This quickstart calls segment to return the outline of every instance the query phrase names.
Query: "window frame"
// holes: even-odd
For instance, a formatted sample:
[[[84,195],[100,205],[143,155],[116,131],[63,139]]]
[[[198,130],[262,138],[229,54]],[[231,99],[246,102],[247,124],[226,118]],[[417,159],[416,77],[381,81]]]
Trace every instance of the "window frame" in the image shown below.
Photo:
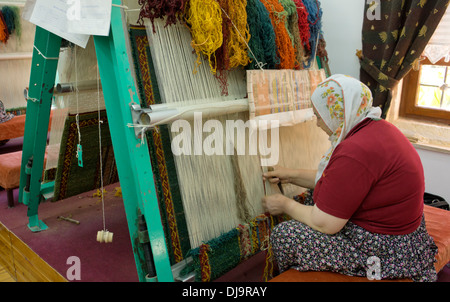
[[[416,105],[419,93],[421,67],[417,70],[412,69],[404,78],[402,88],[400,110],[399,115],[403,117],[425,120],[446,124],[450,125],[450,111],[440,109],[426,108]],[[450,62],[446,62],[442,59],[434,64],[431,63],[428,58],[421,61],[421,65],[438,65],[450,67]]]

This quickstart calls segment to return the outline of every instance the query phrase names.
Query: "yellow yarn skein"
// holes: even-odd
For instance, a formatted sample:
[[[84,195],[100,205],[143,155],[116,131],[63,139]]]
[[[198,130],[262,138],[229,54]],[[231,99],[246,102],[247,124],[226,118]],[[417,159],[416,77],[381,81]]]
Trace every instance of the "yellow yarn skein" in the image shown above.
[[[221,10],[220,6],[216,0],[191,0],[189,5],[190,5],[186,15],[186,21],[189,25],[190,31],[193,39],[191,43],[197,54],[197,66],[201,64],[200,57],[202,53],[207,56],[210,68],[212,73],[216,74],[216,59],[214,54],[217,49],[221,46],[223,42]],[[193,71],[196,73],[197,69]]]
[[[240,65],[245,66],[251,61],[248,55],[248,43],[250,39],[250,35],[247,20],[247,14],[246,10],[247,0],[229,0],[228,4],[229,12],[229,17],[232,23],[230,34],[227,47],[229,55],[230,65],[229,67],[232,68],[236,67]]]

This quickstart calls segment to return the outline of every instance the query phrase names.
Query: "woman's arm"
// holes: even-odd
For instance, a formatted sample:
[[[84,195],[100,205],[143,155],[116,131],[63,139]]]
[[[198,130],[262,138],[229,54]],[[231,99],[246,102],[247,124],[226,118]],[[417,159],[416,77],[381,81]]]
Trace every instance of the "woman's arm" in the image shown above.
[[[263,197],[263,207],[273,215],[287,214],[292,218],[307,225],[320,232],[327,234],[334,234],[340,231],[344,227],[348,220],[336,217],[328,214],[320,210],[316,205],[312,206],[307,206],[299,203],[294,200],[279,194],[272,195]]]
[[[281,182],[282,184],[286,183],[290,183],[304,188],[313,189],[315,186],[315,177],[318,170],[297,169],[293,169],[276,166],[273,171],[270,171],[263,174],[263,179],[275,184]]]

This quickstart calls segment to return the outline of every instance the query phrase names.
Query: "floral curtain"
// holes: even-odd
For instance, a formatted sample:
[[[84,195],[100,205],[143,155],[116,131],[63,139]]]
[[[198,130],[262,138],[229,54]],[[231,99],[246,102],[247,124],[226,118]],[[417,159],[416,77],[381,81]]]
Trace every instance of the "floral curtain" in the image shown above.
[[[362,32],[362,51],[357,52],[361,64],[360,79],[371,89],[374,99],[373,106],[380,106],[383,112],[383,118],[385,118],[391,102],[391,91],[398,83],[412,68],[418,61],[438,25],[448,6],[450,0],[380,0],[376,1],[366,1],[365,10],[365,17]]]

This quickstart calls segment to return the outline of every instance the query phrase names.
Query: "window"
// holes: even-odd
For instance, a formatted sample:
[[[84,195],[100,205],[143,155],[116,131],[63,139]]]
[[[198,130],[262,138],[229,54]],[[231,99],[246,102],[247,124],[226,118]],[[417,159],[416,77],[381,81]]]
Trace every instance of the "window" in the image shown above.
[[[401,116],[430,120],[443,123],[450,124],[450,62],[446,62],[442,59],[433,65],[427,58],[421,62],[421,66],[419,70],[411,70],[404,80],[400,112]]]
[[[399,115],[407,117],[430,120],[447,124],[450,124],[450,33],[450,11],[448,8],[440,22],[423,53],[424,60],[421,61],[419,70],[411,70],[404,79],[402,93],[402,97]]]
[[[449,82],[450,77],[448,73],[448,67],[444,65],[424,65],[422,67],[419,84],[419,93],[417,103],[418,107],[426,107],[436,109],[450,110],[450,94],[448,90]]]

